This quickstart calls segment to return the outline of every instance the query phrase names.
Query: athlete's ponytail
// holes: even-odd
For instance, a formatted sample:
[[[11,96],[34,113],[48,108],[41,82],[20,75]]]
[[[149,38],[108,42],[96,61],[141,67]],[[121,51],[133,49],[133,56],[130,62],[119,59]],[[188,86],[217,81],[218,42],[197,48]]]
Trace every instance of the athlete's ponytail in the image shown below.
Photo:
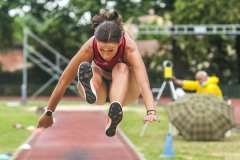
[[[94,28],[94,29],[98,27],[99,25],[105,21],[114,21],[119,25],[122,27],[122,16],[116,11],[111,12],[107,12],[103,10],[101,10],[99,14],[94,16],[92,20],[92,28]]]
[[[123,32],[122,20],[122,16],[116,11],[111,12],[101,11],[100,14],[97,15],[93,17],[92,22],[92,28],[96,29],[95,30],[95,36],[98,41],[104,42],[108,42],[119,43],[122,36],[123,36],[124,30]]]

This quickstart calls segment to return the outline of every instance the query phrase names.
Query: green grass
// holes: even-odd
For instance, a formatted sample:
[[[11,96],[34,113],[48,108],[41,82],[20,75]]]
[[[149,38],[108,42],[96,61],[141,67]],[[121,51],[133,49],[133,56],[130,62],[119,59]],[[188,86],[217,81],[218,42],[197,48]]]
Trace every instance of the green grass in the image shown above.
[[[0,101],[0,153],[14,153],[15,150],[30,136],[30,132],[27,129],[28,126],[32,126],[32,125],[36,126],[36,123],[39,117],[30,107],[33,104],[29,104],[30,106],[29,106],[9,107],[6,105],[7,101]],[[26,128],[21,129],[17,129],[12,126],[15,124],[20,124],[24,126]],[[35,102],[34,105],[36,105]]]
[[[166,112],[164,108],[160,107],[157,108],[158,113],[160,122],[155,122],[149,124],[145,133],[143,137],[139,136],[143,126],[143,124],[141,120],[145,113],[145,107],[142,105],[132,105],[127,107],[124,111],[124,118],[120,125],[121,128],[137,148],[144,156],[148,160],[158,160],[163,150],[164,144],[165,146],[166,135],[168,132],[168,117]],[[35,113],[34,106],[44,106],[46,102],[44,101],[32,101],[28,102],[26,106],[14,107],[6,107],[6,101],[0,101],[0,153],[4,153],[8,152],[13,153],[31,134],[25,129],[16,129],[11,126],[16,123],[20,123],[26,127],[32,125],[36,126],[36,124],[40,116]],[[173,141],[174,151],[176,156],[173,160],[236,160],[240,159],[240,154],[239,150],[240,146],[240,135],[233,133],[231,137],[226,138],[222,141],[212,142],[202,142],[186,141],[180,137],[173,137]],[[60,104],[68,105],[77,104],[81,104],[78,102],[62,102]]]
[[[163,159],[165,158],[159,158],[163,151],[163,148],[165,144],[166,136],[168,132],[168,117],[165,109],[161,107],[157,107],[158,114],[161,122],[155,122],[149,124],[145,133],[143,137],[139,136],[143,127],[141,120],[145,113],[145,109],[143,105],[134,105],[130,107],[129,111],[125,111],[124,118],[120,125],[122,129],[135,145],[137,148],[144,156],[148,160],[152,160]],[[231,136],[221,141],[206,142],[194,141],[186,141],[180,137],[173,137],[173,146],[176,158],[168,158],[166,159],[183,160],[236,160],[240,159],[240,154],[239,150],[240,146],[240,136],[233,132]]]

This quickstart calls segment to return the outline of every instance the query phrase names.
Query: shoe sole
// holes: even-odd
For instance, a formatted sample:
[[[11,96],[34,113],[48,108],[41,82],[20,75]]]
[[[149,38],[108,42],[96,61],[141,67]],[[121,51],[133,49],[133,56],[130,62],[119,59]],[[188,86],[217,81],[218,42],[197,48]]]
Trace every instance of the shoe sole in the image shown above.
[[[95,103],[96,101],[96,94],[94,93],[92,88],[93,88],[91,84],[91,80],[93,76],[93,73],[92,68],[90,64],[91,63],[85,62],[84,62],[80,64],[78,71],[78,77],[79,81],[81,84],[83,86],[86,98],[86,101],[91,104]]]
[[[109,110],[108,115],[109,117],[109,121],[105,132],[107,136],[111,137],[115,135],[118,124],[120,123],[123,117],[123,115],[122,106],[117,102],[113,102],[110,107]]]

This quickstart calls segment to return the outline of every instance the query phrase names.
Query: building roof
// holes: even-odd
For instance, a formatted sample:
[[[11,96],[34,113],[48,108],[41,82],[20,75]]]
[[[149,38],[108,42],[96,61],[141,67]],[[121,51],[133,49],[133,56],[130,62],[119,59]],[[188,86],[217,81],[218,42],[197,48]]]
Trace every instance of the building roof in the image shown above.
[[[14,50],[12,51],[4,52],[0,52],[0,67],[3,72],[13,72],[19,70],[21,70],[23,67],[23,54],[22,50]],[[31,67],[33,65],[30,63],[28,63],[27,67]]]

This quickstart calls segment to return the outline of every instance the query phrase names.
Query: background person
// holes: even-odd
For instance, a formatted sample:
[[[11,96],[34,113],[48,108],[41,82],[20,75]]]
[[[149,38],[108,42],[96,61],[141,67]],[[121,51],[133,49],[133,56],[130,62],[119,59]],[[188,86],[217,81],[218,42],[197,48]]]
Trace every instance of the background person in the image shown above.
[[[53,123],[53,119],[52,114],[55,110],[68,85],[78,76],[79,83],[78,84],[78,90],[82,97],[86,98],[88,103],[92,104],[103,105],[109,100],[110,104],[107,121],[108,120],[105,132],[107,136],[114,136],[116,131],[117,126],[121,121],[123,117],[122,106],[125,106],[135,101],[141,93],[146,107],[147,113],[143,118],[143,122],[148,122],[157,121],[157,117],[154,105],[154,98],[151,91],[148,77],[145,66],[136,44],[129,34],[125,33],[122,26],[122,17],[115,11],[112,12],[102,12],[98,15],[94,16],[92,20],[92,26],[95,30],[94,35],[82,46],[78,52],[72,59],[62,74],[49,100],[46,111],[39,119],[38,128],[44,127],[45,128],[51,127]]]
[[[192,91],[196,91],[196,93],[210,93],[215,94],[218,98],[222,99],[222,92],[219,86],[218,87],[219,79],[219,78],[215,76],[208,76],[207,72],[200,70],[202,71],[198,71],[195,75],[195,79],[197,80],[184,80],[178,79],[174,76],[172,77],[172,81],[176,84],[182,87],[182,89]],[[177,88],[177,93],[181,93],[181,95],[184,95],[184,92],[178,89]]]

